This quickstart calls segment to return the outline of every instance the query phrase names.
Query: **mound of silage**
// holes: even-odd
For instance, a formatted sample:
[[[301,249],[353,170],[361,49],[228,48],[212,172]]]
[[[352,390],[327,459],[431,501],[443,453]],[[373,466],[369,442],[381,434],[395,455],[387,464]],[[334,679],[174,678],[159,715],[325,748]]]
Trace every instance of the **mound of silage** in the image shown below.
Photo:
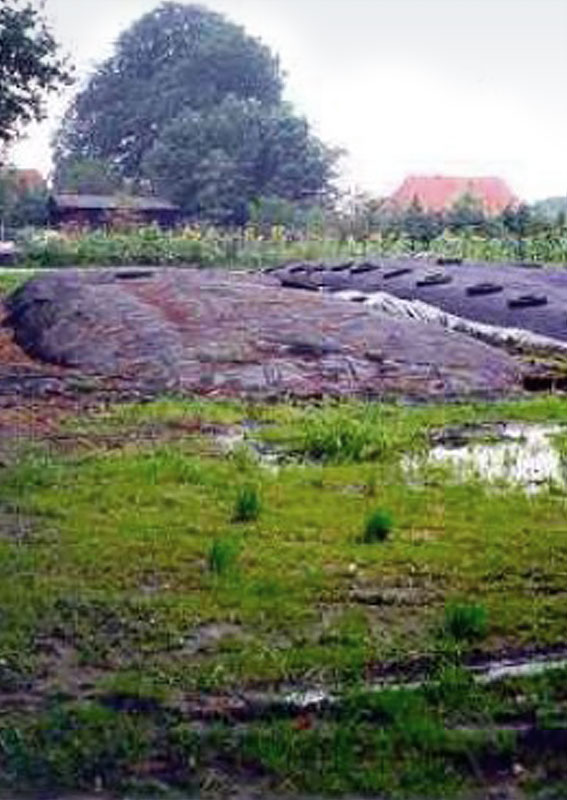
[[[394,319],[348,302],[338,302],[325,294],[281,288],[273,277],[213,270],[138,270],[62,271],[36,277],[17,290],[7,301],[7,323],[19,345],[37,359],[79,369],[87,374],[125,377],[163,389],[222,396],[298,397],[398,395],[424,397],[503,394],[517,387],[519,375],[514,360],[505,353],[459,334],[417,321]]]
[[[418,301],[460,318],[511,331],[522,331],[561,342],[567,342],[567,270],[563,268],[534,268],[511,264],[477,263],[441,264],[431,260],[405,258],[383,258],[338,269],[332,265],[316,265],[310,264],[285,266],[271,274],[284,285],[323,288],[336,291],[351,291],[371,296],[376,293],[384,293],[409,301]],[[529,336],[512,335],[511,339],[524,339],[529,345]],[[540,344],[535,337],[533,346]]]

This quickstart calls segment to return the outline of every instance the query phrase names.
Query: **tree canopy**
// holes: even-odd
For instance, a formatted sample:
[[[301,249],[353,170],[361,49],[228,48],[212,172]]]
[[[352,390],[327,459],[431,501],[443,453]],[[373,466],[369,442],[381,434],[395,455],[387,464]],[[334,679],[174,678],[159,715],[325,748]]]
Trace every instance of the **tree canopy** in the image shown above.
[[[214,222],[243,224],[249,215],[249,203],[262,197],[278,197],[290,200],[315,200],[332,173],[333,153],[310,135],[307,122],[293,115],[286,105],[275,106],[267,110],[257,100],[243,100],[230,96],[209,112],[190,111],[176,119],[168,126],[147,156],[144,167],[158,189],[184,207],[190,215],[206,216]]]
[[[226,223],[244,221],[250,203],[265,195],[294,199],[313,197],[327,189],[336,155],[311,134],[307,123],[282,102],[282,79],[278,59],[258,40],[221,15],[199,6],[167,2],[135,23],[119,39],[113,56],[102,64],[73,102],[56,137],[56,176],[59,186],[70,162],[106,162],[113,174],[140,184],[148,176],[157,190],[179,203],[187,213]]]
[[[22,5],[15,0],[2,0],[0,11],[0,143],[8,144],[18,137],[22,125],[42,119],[44,111],[44,101],[46,94],[63,84],[70,82],[70,73],[64,61],[60,56],[57,44],[39,11],[30,4]]]
[[[138,177],[143,157],[158,139],[164,127],[187,109],[202,111],[215,106],[229,94],[248,99],[254,98],[268,104],[280,102],[281,80],[278,62],[261,43],[245,34],[243,30],[220,15],[200,7],[168,2],[143,17],[119,38],[113,56],[101,65],[71,105],[56,140],[56,154],[58,162],[70,156],[110,160],[127,177]]]
[[[54,183],[56,189],[79,194],[109,195],[123,188],[123,183],[117,174],[112,169],[109,163],[101,159],[86,158],[82,159],[71,159],[60,164],[55,176]]]

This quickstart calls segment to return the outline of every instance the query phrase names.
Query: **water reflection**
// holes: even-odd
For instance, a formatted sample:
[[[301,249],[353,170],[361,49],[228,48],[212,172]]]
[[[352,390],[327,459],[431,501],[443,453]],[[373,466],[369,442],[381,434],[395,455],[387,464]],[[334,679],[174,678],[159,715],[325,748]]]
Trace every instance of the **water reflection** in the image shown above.
[[[566,429],[559,424],[532,424],[511,422],[447,429],[434,437],[434,444],[423,459],[407,458],[406,468],[410,471],[430,466],[449,467],[458,480],[477,478],[491,482],[504,482],[523,486],[528,491],[537,491],[547,485],[566,486],[566,462],[554,439]]]

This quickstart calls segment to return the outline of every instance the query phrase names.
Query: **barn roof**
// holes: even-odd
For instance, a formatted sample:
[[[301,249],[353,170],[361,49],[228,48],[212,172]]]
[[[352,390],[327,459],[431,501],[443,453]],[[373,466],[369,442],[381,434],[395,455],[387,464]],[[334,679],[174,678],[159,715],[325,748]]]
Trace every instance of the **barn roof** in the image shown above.
[[[142,211],[179,211],[178,206],[161,198],[154,197],[114,195],[116,196],[73,194],[57,194],[52,196],[52,201],[59,210],[119,210]]]
[[[469,194],[478,198],[487,213],[498,214],[509,206],[517,205],[518,199],[503,180],[497,177],[461,177],[439,176],[411,176],[406,179],[389,200],[401,207],[408,207],[416,198],[425,210],[436,212],[448,210],[461,196]]]

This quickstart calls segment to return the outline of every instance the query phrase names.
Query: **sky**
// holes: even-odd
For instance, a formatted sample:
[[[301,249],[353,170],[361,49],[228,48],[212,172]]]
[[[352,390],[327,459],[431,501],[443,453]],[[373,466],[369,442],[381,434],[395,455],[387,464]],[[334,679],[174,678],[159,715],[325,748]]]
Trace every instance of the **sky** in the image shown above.
[[[505,179],[517,195],[527,201],[567,194],[567,0],[203,0],[201,4],[225,14],[278,53],[286,78],[286,99],[311,122],[315,132],[327,143],[347,150],[341,166],[340,187],[366,191],[378,197],[390,194],[407,175],[497,175]],[[45,11],[55,35],[76,66],[80,86],[98,62],[110,55],[118,35],[141,15],[153,9],[160,0],[45,0]],[[27,128],[27,138],[14,148],[13,159],[20,166],[40,168],[46,174],[50,168],[50,139],[71,96],[69,92],[49,102],[49,116],[43,124]]]

